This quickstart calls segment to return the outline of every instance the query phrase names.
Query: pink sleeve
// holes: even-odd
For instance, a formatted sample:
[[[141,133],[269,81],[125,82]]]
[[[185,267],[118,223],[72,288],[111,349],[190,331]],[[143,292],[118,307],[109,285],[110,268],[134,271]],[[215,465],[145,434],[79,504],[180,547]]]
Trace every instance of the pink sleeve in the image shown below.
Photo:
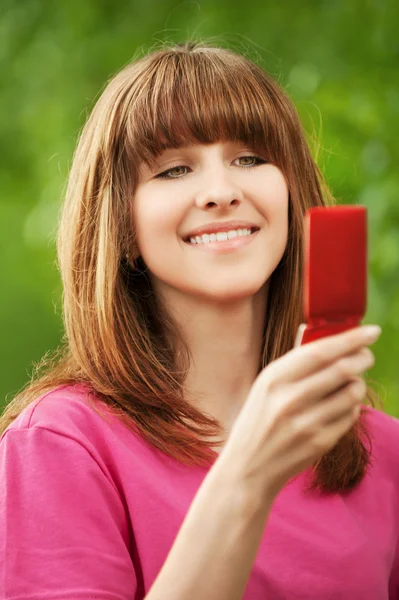
[[[65,600],[70,599],[89,600],[134,600],[137,586],[135,572],[129,551],[129,525],[122,502],[115,485],[105,471],[81,443],[58,432],[36,426],[28,429],[9,429],[4,433],[0,446],[0,598],[24,600]]]

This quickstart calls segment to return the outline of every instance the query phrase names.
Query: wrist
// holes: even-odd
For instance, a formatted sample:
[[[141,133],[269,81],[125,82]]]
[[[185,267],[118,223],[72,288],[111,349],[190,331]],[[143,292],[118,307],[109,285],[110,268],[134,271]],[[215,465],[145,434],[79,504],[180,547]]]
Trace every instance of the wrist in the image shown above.
[[[230,491],[231,497],[249,516],[255,516],[269,510],[274,501],[278,491],[273,486],[273,484],[266,476],[261,479],[252,472],[250,466],[246,463],[244,454],[242,452],[238,454],[226,446],[221,453],[213,467],[214,471],[213,476],[223,483],[224,488]]]

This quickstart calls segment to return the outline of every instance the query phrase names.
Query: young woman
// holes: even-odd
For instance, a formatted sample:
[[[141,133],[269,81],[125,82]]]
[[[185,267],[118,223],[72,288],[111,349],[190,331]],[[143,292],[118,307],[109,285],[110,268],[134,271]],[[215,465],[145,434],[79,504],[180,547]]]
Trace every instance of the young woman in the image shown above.
[[[333,202],[310,153],[293,105],[270,76],[246,58],[224,49],[192,43],[158,50],[127,66],[109,82],[82,131],[74,158],[59,229],[58,250],[64,289],[65,342],[52,361],[43,361],[43,371],[10,403],[2,418],[1,469],[0,593],[2,599],[193,600],[329,599],[379,600],[399,598],[399,421],[378,410],[362,376],[375,362],[369,347],[378,337],[378,327],[361,327],[296,348],[294,339],[301,321],[301,272],[302,222],[306,208]]]

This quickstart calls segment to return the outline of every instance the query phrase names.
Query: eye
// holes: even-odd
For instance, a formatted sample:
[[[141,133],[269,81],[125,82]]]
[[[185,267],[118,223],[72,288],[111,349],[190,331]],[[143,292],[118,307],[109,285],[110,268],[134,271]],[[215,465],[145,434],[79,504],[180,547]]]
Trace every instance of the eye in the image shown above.
[[[157,175],[156,178],[172,179],[176,179],[181,178],[181,176],[186,174],[188,167],[187,167],[183,165],[180,165],[173,167]],[[186,172],[183,171],[186,170]]]
[[[254,167],[266,163],[266,161],[257,156],[248,155],[246,156],[242,156],[235,160],[242,161],[244,161],[244,164],[239,164],[238,166],[242,168]]]

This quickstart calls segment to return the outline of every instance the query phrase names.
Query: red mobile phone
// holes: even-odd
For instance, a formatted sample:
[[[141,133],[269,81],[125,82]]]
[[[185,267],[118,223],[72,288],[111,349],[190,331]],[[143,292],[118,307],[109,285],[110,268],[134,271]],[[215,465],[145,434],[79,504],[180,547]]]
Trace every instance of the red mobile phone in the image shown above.
[[[304,252],[303,256],[304,274],[303,296],[304,324],[299,334],[301,338],[300,344],[304,344],[326,336],[335,334],[359,326],[366,312],[367,296],[367,210],[365,206],[349,206],[316,207],[306,210],[304,225]]]

